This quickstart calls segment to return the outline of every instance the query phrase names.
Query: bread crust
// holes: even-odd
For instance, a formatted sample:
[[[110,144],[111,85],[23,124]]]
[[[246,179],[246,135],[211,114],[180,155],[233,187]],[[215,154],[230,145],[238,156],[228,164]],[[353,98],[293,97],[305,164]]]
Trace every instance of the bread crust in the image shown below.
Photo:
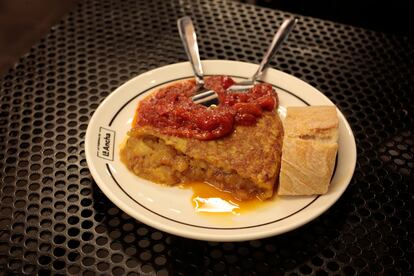
[[[288,107],[287,112],[287,116],[284,122],[284,129],[285,135],[283,140],[281,170],[280,171],[280,181],[278,191],[278,195],[309,195],[322,194],[327,193],[334,168],[338,145],[338,125],[339,123],[335,106],[312,106],[310,107]]]

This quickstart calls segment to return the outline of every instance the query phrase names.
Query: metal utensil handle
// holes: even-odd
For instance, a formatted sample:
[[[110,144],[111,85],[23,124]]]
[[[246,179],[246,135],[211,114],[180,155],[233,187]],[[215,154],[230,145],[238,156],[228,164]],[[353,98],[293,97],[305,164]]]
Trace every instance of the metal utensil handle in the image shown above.
[[[272,42],[264,56],[261,63],[260,64],[258,69],[254,75],[253,74],[252,80],[253,82],[261,76],[263,72],[268,66],[271,60],[274,55],[280,48],[283,43],[287,38],[289,34],[293,29],[297,21],[297,18],[287,18],[289,19],[285,19],[275,34],[273,38]]]
[[[203,72],[201,63],[197,41],[197,37],[196,35],[194,26],[190,17],[189,16],[185,16],[178,19],[177,24],[180,36],[185,49],[186,53],[191,64],[195,75],[197,85],[204,85],[203,76]]]

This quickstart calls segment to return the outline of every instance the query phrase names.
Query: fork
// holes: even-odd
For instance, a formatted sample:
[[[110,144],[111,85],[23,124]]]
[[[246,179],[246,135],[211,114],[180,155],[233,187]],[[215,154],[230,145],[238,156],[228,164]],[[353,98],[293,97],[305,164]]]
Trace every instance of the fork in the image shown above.
[[[196,83],[196,88],[194,92],[195,95],[202,94],[209,92],[214,95],[215,93],[214,91],[206,89],[204,86],[204,75],[199,54],[198,44],[197,41],[197,37],[194,26],[190,17],[189,16],[185,16],[178,19],[177,22],[178,31],[186,53],[192,67]],[[212,97],[206,95],[205,102],[207,101],[207,98]]]
[[[257,81],[263,74],[268,67],[272,58],[281,47],[284,41],[285,41],[297,22],[297,18],[286,18],[283,22],[275,34],[272,41],[263,58],[257,70],[252,77],[247,80],[241,81],[234,84],[228,88],[228,90],[241,93],[246,92],[254,86]],[[201,104],[206,105],[206,103],[210,103],[212,99],[217,99],[217,95],[214,91],[210,90],[203,90],[205,91],[200,91],[192,97],[193,102]]]

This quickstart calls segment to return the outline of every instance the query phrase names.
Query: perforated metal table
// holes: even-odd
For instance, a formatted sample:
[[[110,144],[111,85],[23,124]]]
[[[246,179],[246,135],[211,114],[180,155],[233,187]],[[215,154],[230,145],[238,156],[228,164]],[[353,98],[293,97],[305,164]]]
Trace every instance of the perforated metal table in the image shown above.
[[[193,16],[199,35],[202,59],[230,59],[258,63],[274,32],[286,13],[232,2],[203,0],[199,1],[176,0],[170,1],[87,1],[52,29],[49,34],[31,49],[0,81],[0,274],[79,275],[112,274],[143,275],[277,275],[281,274],[352,275],[402,275],[413,274],[414,253],[413,249],[414,141],[413,97],[414,77],[414,40],[300,16],[298,26],[271,66],[298,77],[316,87],[332,100],[346,116],[355,134],[358,148],[358,160],[354,177],[347,190],[337,203],[317,219],[298,229],[276,237],[240,243],[214,243],[189,240],[158,231],[133,219],[113,205],[96,186],[85,161],[84,136],[91,115],[105,97],[125,81],[141,73],[160,66],[186,60],[176,28],[176,18],[185,15]]]

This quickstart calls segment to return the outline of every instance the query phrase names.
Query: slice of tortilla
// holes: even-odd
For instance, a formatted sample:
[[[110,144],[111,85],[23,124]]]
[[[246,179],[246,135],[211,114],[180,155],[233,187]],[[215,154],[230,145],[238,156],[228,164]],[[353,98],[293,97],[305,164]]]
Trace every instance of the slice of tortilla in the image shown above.
[[[232,193],[237,199],[244,200],[254,198],[266,199],[272,197],[280,169],[283,129],[279,116],[276,112],[264,112],[262,116],[254,126],[236,126],[232,134],[219,139],[205,141],[189,138],[184,138],[163,134],[156,129],[148,126],[132,128],[125,146],[121,151],[121,159],[136,175],[155,182],[170,185],[175,185],[186,182],[197,181],[205,181],[221,190]]]

